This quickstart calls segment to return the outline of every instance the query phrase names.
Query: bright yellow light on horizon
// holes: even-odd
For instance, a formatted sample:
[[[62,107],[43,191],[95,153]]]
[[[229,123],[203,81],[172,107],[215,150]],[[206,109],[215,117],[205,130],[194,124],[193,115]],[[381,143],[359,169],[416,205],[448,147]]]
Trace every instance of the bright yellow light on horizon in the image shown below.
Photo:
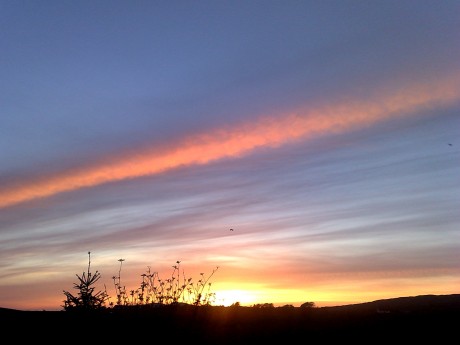
[[[313,292],[309,289],[289,288],[273,288],[263,284],[243,282],[221,283],[217,282],[213,284],[213,290],[216,298],[212,305],[230,306],[238,302],[242,306],[252,306],[256,304],[272,304],[276,307],[290,304],[295,306],[299,306],[303,303],[312,301],[318,304],[319,301],[328,300],[324,293]]]
[[[230,290],[220,290],[215,293],[216,299],[214,305],[230,306],[233,304],[238,303],[243,306],[251,306],[260,302],[256,301],[258,300],[257,293],[245,290],[232,289]]]

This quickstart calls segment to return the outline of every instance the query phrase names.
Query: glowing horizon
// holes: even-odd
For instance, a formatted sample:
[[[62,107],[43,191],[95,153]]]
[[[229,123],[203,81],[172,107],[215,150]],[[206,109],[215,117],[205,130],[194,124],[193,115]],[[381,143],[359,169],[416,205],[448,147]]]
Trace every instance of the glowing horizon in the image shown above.
[[[436,284],[430,284],[430,277],[423,278],[418,281],[414,280],[413,284],[401,290],[397,280],[393,288],[386,282],[382,280],[380,288],[376,289],[375,282],[362,281],[357,283],[351,280],[342,282],[341,287],[331,286],[327,283],[305,287],[300,286],[278,289],[257,283],[245,282],[221,282],[218,276],[213,281],[209,292],[215,294],[215,298],[210,301],[212,306],[230,306],[238,302],[241,306],[251,307],[256,304],[272,304],[276,307],[291,305],[297,307],[306,302],[314,302],[316,307],[337,306],[370,302],[378,300],[405,297],[413,297],[419,295],[446,295],[459,293],[456,289],[439,288]],[[25,310],[62,310],[62,296],[43,296],[37,295],[34,302],[28,301],[26,297],[22,302],[13,306],[7,304],[2,306]],[[139,285],[127,285],[126,291],[136,290]],[[446,279],[446,284],[453,286],[457,283]],[[96,288],[100,291],[103,286],[101,282]],[[109,292],[112,301],[117,297]],[[353,291],[345,294],[339,290]],[[69,290],[69,286],[64,286],[65,290]]]

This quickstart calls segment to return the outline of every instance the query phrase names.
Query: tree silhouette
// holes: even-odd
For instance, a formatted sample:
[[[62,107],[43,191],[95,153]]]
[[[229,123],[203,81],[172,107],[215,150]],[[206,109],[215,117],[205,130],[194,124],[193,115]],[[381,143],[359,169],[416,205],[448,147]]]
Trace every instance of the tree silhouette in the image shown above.
[[[83,272],[81,276],[76,274],[79,282],[74,284],[74,288],[78,290],[78,294],[76,296],[65,290],[63,292],[66,297],[66,299],[63,306],[66,311],[73,310],[95,310],[105,308],[105,303],[108,299],[107,291],[99,291],[95,293],[95,288],[93,285],[101,278],[101,274],[97,270],[93,275],[90,270],[91,261],[90,256],[90,252],[88,252],[89,259],[88,260],[88,267],[87,272]]]
[[[300,308],[308,309],[315,308],[315,303],[313,302],[307,302],[303,303],[301,306],[300,304]]]

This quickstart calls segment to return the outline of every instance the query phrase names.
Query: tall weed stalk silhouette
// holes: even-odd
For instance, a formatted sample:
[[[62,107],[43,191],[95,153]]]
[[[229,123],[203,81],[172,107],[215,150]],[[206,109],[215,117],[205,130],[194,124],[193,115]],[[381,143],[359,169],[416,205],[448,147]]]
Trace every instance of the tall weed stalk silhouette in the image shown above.
[[[116,303],[117,306],[148,305],[169,305],[181,303],[197,305],[209,305],[213,303],[215,299],[215,293],[210,292],[211,284],[209,281],[219,267],[215,268],[209,277],[205,278],[204,273],[200,273],[201,278],[198,282],[194,283],[192,278],[187,278],[184,271],[180,269],[180,261],[176,261],[176,264],[172,266],[173,270],[170,278],[165,279],[161,279],[158,272],[152,271],[149,265],[146,272],[140,275],[142,279],[139,288],[131,290],[127,293],[126,287],[122,284],[121,273],[122,264],[125,259],[119,259],[120,265],[118,275],[112,277],[117,298]]]

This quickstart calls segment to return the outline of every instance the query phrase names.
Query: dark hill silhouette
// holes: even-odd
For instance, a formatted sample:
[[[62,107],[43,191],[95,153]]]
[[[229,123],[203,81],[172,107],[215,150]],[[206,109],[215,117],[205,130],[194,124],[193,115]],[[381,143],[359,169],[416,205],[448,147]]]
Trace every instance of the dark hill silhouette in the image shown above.
[[[163,338],[175,344],[188,342],[204,344],[252,344],[256,342],[277,342],[284,344],[291,342],[308,344],[314,340],[338,342],[351,341],[355,343],[377,344],[410,343],[420,342],[446,343],[453,337],[458,337],[458,327],[460,319],[460,294],[452,295],[428,295],[387,299],[363,303],[330,307],[308,308],[294,307],[290,308],[280,307],[267,308],[178,305],[149,308],[138,306],[84,313],[65,311],[23,311],[4,308],[0,308],[0,323],[4,333],[14,336],[16,340],[58,340],[58,334],[66,334],[58,343],[78,338],[108,342],[129,339],[130,344],[136,341],[158,341]],[[18,327],[24,331],[17,331]]]
[[[424,295],[386,299],[382,299],[370,302],[330,307],[324,307],[321,309],[351,310],[363,312],[398,313],[431,312],[439,311],[439,312],[456,310],[460,311],[460,294],[452,294],[450,295]]]

